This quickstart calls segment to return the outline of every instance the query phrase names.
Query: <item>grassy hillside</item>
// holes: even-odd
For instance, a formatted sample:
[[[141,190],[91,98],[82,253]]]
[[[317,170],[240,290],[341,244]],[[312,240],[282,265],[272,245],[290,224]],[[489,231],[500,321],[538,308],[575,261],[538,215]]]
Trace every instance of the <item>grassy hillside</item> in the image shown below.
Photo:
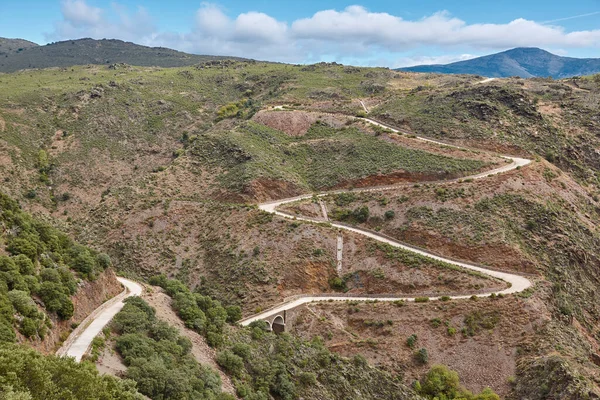
[[[106,65],[123,63],[139,66],[177,67],[197,64],[202,62],[231,59],[241,60],[241,58],[189,54],[162,47],[153,48],[113,39],[94,40],[89,38],[56,42],[41,46],[19,39],[8,39],[0,38],[0,72],[12,72],[24,69],[30,69],[60,67],[64,68],[78,65],[95,64]]]
[[[485,166],[484,162],[478,160],[458,159],[402,147],[362,132],[355,127],[333,128],[323,123],[315,123],[304,136],[293,138],[283,133],[255,123],[250,122],[225,132],[219,131],[198,137],[191,146],[191,153],[194,158],[223,169],[224,173],[215,177],[219,183],[230,190],[243,192],[253,180],[260,179],[280,180],[290,182],[306,191],[317,191],[348,184],[358,179],[380,174],[384,175],[400,171],[415,175],[448,177],[459,176],[479,169]]]
[[[455,257],[535,275],[536,288],[520,296],[472,303],[431,303],[423,313],[408,314],[414,308],[346,305],[343,315],[322,305],[306,312],[307,339],[320,333],[328,347],[343,354],[364,353],[368,361],[400,374],[406,384],[423,380],[432,363],[417,364],[415,349],[405,350],[407,337],[392,324],[418,328],[420,337],[443,344],[449,328],[465,328],[466,335],[453,335],[447,349],[424,345],[432,361],[452,364],[469,390],[480,393],[483,381],[502,374],[499,393],[542,400],[547,395],[573,399],[598,391],[599,378],[593,364],[599,353],[596,298],[598,251],[598,156],[598,79],[593,77],[558,81],[509,79],[479,85],[474,77],[422,75],[330,64],[298,66],[248,62],[211,62],[192,67],[175,68],[90,66],[13,73],[0,75],[0,175],[5,191],[29,210],[61,225],[79,241],[106,252],[119,269],[143,281],[160,272],[179,279],[193,292],[185,298],[192,309],[206,307],[205,296],[229,306],[239,306],[245,315],[257,312],[295,294],[349,290],[353,293],[471,293],[491,284],[489,280],[405,257],[352,233],[344,233],[343,271],[335,271],[338,232],[327,225],[281,219],[257,210],[255,203],[324,189],[410,182],[399,191],[328,199],[330,214]],[[276,393],[272,387],[292,382],[298,395],[331,398],[347,389],[360,369],[352,369],[346,360],[329,375],[304,357],[321,352],[293,336],[253,339],[251,330],[230,331],[225,324],[216,336],[224,365],[233,359],[233,375],[248,392]],[[366,103],[371,116],[416,133],[478,148],[534,158],[535,165],[487,179],[443,185],[420,181],[461,176],[498,164],[498,158],[476,150],[464,151],[421,142],[407,134],[396,135],[354,120],[363,111],[359,99]],[[280,346],[291,361],[257,366],[252,363]],[[299,372],[305,362],[317,376],[315,385],[304,388]],[[299,212],[320,215],[317,203],[294,205]],[[237,341],[249,344],[252,360],[235,352]],[[323,316],[331,322],[332,336],[316,328]],[[433,327],[434,318],[452,322],[448,328]],[[268,375],[269,389],[260,378],[260,370]],[[380,370],[370,370],[378,379],[383,379]]]

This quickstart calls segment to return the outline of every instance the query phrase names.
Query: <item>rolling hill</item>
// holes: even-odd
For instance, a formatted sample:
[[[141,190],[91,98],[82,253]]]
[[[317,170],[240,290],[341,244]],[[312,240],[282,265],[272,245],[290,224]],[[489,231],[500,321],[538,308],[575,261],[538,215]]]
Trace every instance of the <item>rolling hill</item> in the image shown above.
[[[421,65],[397,69],[400,71],[425,72],[451,74],[473,74],[491,77],[504,77],[517,76],[525,78],[538,77],[551,77],[556,79],[594,74],[600,72],[600,59],[584,59],[558,56],[538,48],[516,48],[510,50],[469,60],[442,65]]]
[[[57,42],[41,46],[21,39],[12,39],[0,38],[0,72],[12,72],[25,69],[74,66],[74,65],[124,63],[139,66],[177,67],[192,65],[211,60],[232,59],[242,60],[240,58],[219,56],[193,55],[162,47],[149,47],[119,40],[110,39],[96,40],[88,38]]]

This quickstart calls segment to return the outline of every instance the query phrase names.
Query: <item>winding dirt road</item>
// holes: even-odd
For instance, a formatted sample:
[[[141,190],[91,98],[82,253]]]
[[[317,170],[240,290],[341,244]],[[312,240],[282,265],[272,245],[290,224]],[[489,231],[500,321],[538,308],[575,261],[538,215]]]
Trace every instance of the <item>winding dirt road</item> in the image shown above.
[[[117,278],[126,288],[124,292],[102,305],[91,314],[75,329],[61,348],[57,351],[57,355],[74,357],[78,362],[88,350],[93,340],[100,332],[124,306],[123,301],[128,297],[141,294],[143,290],[142,286],[135,282],[122,278]],[[390,245],[399,248],[439,261],[478,272],[504,281],[509,285],[506,289],[493,293],[504,294],[518,293],[532,286],[530,280],[520,275],[504,272],[491,270],[478,265],[446,258],[429,251],[411,246],[368,230],[332,222],[331,226],[341,230],[353,232]],[[368,297],[357,295],[340,296],[336,295],[307,295],[296,296],[291,300],[282,303],[263,312],[241,320],[240,324],[245,326],[254,321],[261,320],[297,306],[308,303],[322,301],[343,301],[350,300],[367,301],[371,300],[386,301],[414,301],[415,297]],[[306,217],[295,216],[278,211],[279,206],[301,200],[313,198],[313,193],[295,197],[259,204],[259,209],[285,218],[318,223],[323,221]],[[510,171],[528,165],[532,160],[509,156],[501,156],[508,161],[506,165],[474,175],[461,178],[475,180]],[[404,183],[386,186],[357,189],[350,190],[355,193],[396,189],[406,185]],[[398,130],[368,118],[357,118],[371,124],[385,128],[397,133],[402,133]],[[416,136],[416,140],[424,141],[450,147],[463,148],[427,138]],[[343,193],[345,189],[317,194],[320,197],[334,193]],[[463,299],[473,297],[469,294],[449,297],[453,299]],[[478,297],[488,297],[491,293],[474,294]],[[442,183],[456,183],[460,179],[453,179]],[[479,83],[485,83],[494,79],[487,79]],[[364,103],[360,101],[364,109],[368,111]],[[434,296],[431,300],[439,299]]]
[[[138,296],[142,294],[143,288],[140,284],[127,279],[118,277],[117,280],[126,287],[123,292],[103,304],[91,313],[70,335],[56,354],[60,356],[74,357],[78,363],[90,347],[93,340],[123,307],[125,299],[132,296]]]
[[[529,279],[512,273],[490,270],[478,265],[454,260],[442,257],[426,250],[417,248],[367,230],[332,222],[331,226],[356,233],[387,244],[439,261],[482,273],[491,277],[500,279],[508,283],[508,287],[501,291],[493,293],[502,294],[509,294],[521,292],[532,285]],[[357,295],[340,296],[324,295],[320,296],[310,295],[298,295],[291,300],[284,302],[261,313],[246,318],[240,321],[241,325],[246,326],[254,321],[261,320],[295,307],[308,303],[322,301],[344,301],[348,300],[361,301],[377,300],[382,301],[414,301],[415,297],[368,297]],[[313,193],[292,198],[259,204],[259,209],[285,218],[318,223],[323,221],[306,217],[295,216],[278,211],[279,206],[297,201],[313,198]],[[501,156],[508,161],[506,165],[474,175],[461,178],[475,180],[510,171],[528,165],[532,160],[509,156]],[[389,190],[405,186],[404,184],[350,190],[354,193]],[[374,125],[388,129],[396,133],[401,131],[367,118],[358,118]],[[459,146],[451,145],[431,139],[417,136],[417,140],[433,143],[456,148],[462,148]],[[464,299],[472,297],[472,295],[448,296],[453,299]],[[344,190],[316,194],[320,197],[333,193],[340,193]],[[486,297],[492,293],[487,293],[474,295],[478,297]],[[460,180],[456,179],[443,183],[455,183]],[[482,84],[493,79],[481,81]],[[361,105],[366,109],[362,100]],[[430,300],[437,300],[436,296]]]

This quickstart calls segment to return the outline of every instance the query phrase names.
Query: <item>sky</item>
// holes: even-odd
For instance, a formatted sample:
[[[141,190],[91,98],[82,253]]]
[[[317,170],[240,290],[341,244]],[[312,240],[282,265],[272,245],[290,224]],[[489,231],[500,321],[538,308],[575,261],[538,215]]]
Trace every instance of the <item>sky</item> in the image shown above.
[[[0,37],[21,38],[41,44],[84,37],[120,39],[150,46],[162,46],[197,54],[226,55],[293,63],[310,63],[324,61],[358,65],[396,67],[424,64],[453,62],[518,47],[539,47],[560,55],[575,57],[600,57],[600,0],[529,0],[479,1],[373,0],[365,1],[319,0],[276,1],[262,0],[181,1],[125,0],[106,1],[94,0],[0,0]]]

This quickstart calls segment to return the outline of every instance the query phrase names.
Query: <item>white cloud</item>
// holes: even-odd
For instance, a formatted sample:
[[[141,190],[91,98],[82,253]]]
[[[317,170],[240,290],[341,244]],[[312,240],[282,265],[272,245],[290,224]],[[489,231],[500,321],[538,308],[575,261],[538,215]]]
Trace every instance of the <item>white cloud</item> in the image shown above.
[[[68,20],[74,26],[86,26],[98,24],[102,18],[102,10],[99,8],[89,6],[84,0],[67,0],[62,2],[61,10],[65,20]]]
[[[451,55],[432,56],[420,55],[403,57],[399,58],[394,61],[393,68],[408,67],[418,65],[445,64],[472,59],[480,56],[471,54],[457,54],[459,55],[449,54]]]
[[[362,6],[354,5],[341,10],[322,10],[307,18],[298,19],[290,23],[280,21],[264,13],[250,11],[231,18],[216,4],[203,3],[196,13],[193,26],[186,33],[158,32],[145,8],[139,8],[134,14],[118,4],[104,10],[90,6],[83,0],[64,0],[62,9],[63,20],[57,23],[55,31],[47,37],[54,39],[69,39],[78,37],[117,38],[154,46],[160,45],[194,53],[238,56],[279,61],[298,62],[323,59],[352,59],[375,60],[386,54],[390,64],[400,64],[440,62],[444,63],[464,59],[469,54],[438,57],[413,57],[405,55],[407,51],[416,48],[435,48],[437,52],[453,53],[474,50],[481,53],[521,46],[547,47],[566,49],[600,47],[600,30],[567,32],[560,26],[546,25],[520,18],[503,24],[470,24],[443,11],[415,20],[408,20],[386,13],[371,12]]]
[[[117,3],[112,3],[110,8],[104,9],[90,6],[83,0],[63,0],[61,6],[63,19],[55,24],[55,30],[45,36],[49,40],[64,40],[88,37],[99,39],[106,38],[113,38],[134,41],[141,43],[149,43],[156,29],[151,17],[145,8],[138,6],[136,12],[130,13],[128,9]]]

